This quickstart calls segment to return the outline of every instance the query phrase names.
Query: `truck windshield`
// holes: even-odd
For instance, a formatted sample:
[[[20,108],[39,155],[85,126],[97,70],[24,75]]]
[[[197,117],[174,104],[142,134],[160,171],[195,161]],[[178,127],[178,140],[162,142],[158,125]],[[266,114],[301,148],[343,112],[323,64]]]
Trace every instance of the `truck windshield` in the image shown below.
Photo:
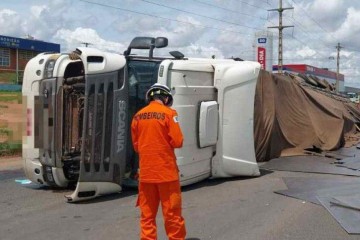
[[[161,61],[138,60],[130,59],[128,62],[128,69],[129,91],[129,119],[130,125],[132,118],[136,112],[146,105],[145,96],[146,92],[150,87],[152,85],[157,82],[157,77],[158,71]],[[138,157],[135,153],[133,149],[132,144],[129,144],[127,151],[126,174],[131,180],[137,174],[138,164]],[[129,142],[130,140],[130,134],[129,136]]]
[[[131,60],[128,62],[129,90],[129,116],[132,117],[138,110],[146,105],[145,98],[145,94],[148,89],[152,85],[157,82],[157,77],[159,66],[161,62],[160,61],[138,60]]]

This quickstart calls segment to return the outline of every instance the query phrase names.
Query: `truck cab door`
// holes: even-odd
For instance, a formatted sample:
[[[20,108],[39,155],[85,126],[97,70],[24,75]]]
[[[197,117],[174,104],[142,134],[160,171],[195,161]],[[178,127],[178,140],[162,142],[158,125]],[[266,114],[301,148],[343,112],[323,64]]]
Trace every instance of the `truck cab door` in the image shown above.
[[[128,130],[128,90],[127,81],[125,81],[125,68],[124,66],[119,70],[108,72],[100,72],[93,74],[89,73],[85,74],[85,99],[83,128],[79,178],[77,184],[76,189],[71,195],[65,196],[69,202],[73,202],[90,199],[105,194],[120,192],[122,182],[125,172],[126,155]],[[81,57],[84,63],[87,67],[89,58],[84,51]],[[95,64],[94,69],[100,69]],[[99,65],[104,63],[99,61]]]

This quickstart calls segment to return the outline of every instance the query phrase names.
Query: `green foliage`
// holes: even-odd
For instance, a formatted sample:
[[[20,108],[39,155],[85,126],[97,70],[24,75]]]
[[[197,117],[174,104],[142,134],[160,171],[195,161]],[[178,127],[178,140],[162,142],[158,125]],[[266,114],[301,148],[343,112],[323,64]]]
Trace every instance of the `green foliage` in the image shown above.
[[[0,128],[0,136],[3,135],[10,136],[12,134],[12,130],[7,128]]]
[[[21,142],[3,142],[5,143],[0,143],[0,156],[13,155],[21,152],[22,147]]]

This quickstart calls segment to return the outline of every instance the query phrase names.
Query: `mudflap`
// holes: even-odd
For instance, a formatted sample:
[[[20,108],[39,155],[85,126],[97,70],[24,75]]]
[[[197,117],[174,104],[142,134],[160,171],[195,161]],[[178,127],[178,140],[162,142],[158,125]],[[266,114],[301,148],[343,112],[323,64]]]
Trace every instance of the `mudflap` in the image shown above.
[[[75,191],[70,195],[65,196],[69,202],[74,202],[91,199],[101,195],[119,192],[121,191],[121,185],[125,174],[126,156],[128,129],[128,87],[124,77],[125,73],[123,69],[116,72],[86,75],[85,100],[85,109],[83,125],[83,134],[80,165],[80,172],[79,177]]]

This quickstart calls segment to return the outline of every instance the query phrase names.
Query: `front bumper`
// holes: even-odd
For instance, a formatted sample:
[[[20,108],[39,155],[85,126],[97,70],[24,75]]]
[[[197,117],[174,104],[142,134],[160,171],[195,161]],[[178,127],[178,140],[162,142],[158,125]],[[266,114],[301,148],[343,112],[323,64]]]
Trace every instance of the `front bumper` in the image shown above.
[[[37,158],[33,159],[26,158],[25,160],[24,158],[24,169],[26,177],[33,182],[36,183],[48,186],[65,187],[67,187],[69,182],[68,181],[65,177],[62,168],[56,168],[42,165],[42,163]]]
[[[26,177],[30,180],[35,183],[46,185],[48,185],[44,178],[43,166],[42,165],[39,161],[38,159],[23,159],[24,161],[24,169]]]

